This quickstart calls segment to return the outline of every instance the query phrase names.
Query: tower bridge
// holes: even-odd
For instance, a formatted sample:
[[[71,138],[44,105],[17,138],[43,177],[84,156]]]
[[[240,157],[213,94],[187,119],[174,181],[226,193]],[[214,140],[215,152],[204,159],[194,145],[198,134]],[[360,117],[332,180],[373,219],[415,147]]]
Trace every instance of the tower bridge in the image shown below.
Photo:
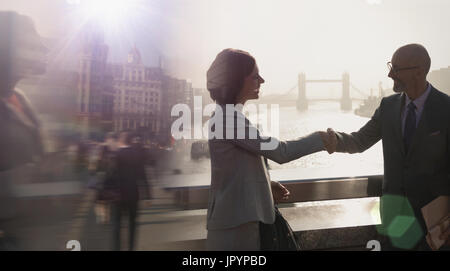
[[[302,110],[308,110],[308,101],[306,97],[306,83],[342,83],[342,96],[340,100],[342,110],[352,110],[352,102],[350,98],[350,82],[348,73],[343,73],[342,79],[333,79],[311,80],[307,80],[305,73],[300,73],[298,77],[298,90],[297,109]]]
[[[329,101],[339,101],[341,106],[341,110],[352,110],[352,100],[363,100],[370,95],[360,90],[353,85],[350,81],[350,77],[348,73],[343,73],[341,79],[306,79],[305,73],[300,73],[298,76],[298,80],[297,84],[292,87],[287,91],[280,95],[271,95],[263,97],[258,103],[271,103],[275,100],[282,106],[296,106],[299,111],[307,110],[310,102]],[[340,98],[315,98],[311,99],[306,97],[306,87],[307,83],[342,83],[342,94]],[[350,90],[359,93],[363,98],[350,97]],[[292,99],[292,94],[297,88],[298,94],[296,101]]]

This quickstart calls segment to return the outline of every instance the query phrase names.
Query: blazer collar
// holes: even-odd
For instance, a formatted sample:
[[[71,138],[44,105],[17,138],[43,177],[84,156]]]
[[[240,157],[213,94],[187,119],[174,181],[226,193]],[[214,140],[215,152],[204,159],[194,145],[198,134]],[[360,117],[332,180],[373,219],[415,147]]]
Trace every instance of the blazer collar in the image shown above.
[[[0,102],[4,107],[9,114],[9,115],[12,119],[25,126],[32,129],[37,129],[39,125],[38,124],[35,119],[32,112],[29,107],[27,103],[19,93],[15,92],[16,97],[17,96],[23,107],[23,112],[14,107],[14,106],[3,100],[0,100]]]

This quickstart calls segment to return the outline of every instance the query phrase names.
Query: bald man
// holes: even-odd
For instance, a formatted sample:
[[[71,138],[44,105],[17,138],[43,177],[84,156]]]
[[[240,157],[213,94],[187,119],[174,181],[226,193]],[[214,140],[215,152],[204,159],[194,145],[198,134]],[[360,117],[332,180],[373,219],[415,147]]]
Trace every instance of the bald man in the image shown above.
[[[389,71],[388,76],[393,79],[395,95],[383,98],[378,108],[370,120],[359,131],[348,134],[344,133],[336,133],[338,141],[335,149],[328,147],[328,152],[360,153],[371,147],[381,139],[383,144],[384,166],[384,177],[380,210],[382,221],[379,231],[384,237],[383,249],[429,250],[425,237],[427,231],[423,217],[421,213],[421,208],[440,196],[450,194],[450,97],[434,88],[425,78],[430,69],[431,61],[427,51],[421,44],[408,44],[398,49],[388,63]]]

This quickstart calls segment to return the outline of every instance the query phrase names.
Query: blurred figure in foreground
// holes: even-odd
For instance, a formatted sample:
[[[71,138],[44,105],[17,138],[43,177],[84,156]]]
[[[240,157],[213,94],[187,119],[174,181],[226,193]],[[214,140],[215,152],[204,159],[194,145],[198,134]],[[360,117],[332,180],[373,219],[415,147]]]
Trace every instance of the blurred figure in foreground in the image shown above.
[[[44,74],[46,70],[46,56],[48,49],[41,43],[41,39],[36,31],[33,21],[29,18],[14,12],[0,11],[0,144],[0,229],[3,233],[0,239],[0,250],[2,241],[13,235],[15,228],[8,228],[10,223],[17,215],[18,202],[12,193],[15,184],[28,181],[31,176],[23,173],[31,172],[30,167],[43,155],[43,148],[39,122],[24,94],[15,88],[18,82],[25,77]],[[20,249],[20,241],[17,240],[2,249]]]
[[[108,179],[112,178],[112,174],[114,169],[115,163],[115,153],[117,149],[117,144],[116,139],[114,133],[108,133],[105,138],[105,142],[100,146],[99,155],[95,172],[94,180],[90,188],[95,189],[97,193],[95,201],[95,211],[97,219],[97,222],[104,223],[102,224],[109,222],[110,218],[110,207],[107,200],[107,195],[105,195],[103,190],[105,183],[108,183]]]

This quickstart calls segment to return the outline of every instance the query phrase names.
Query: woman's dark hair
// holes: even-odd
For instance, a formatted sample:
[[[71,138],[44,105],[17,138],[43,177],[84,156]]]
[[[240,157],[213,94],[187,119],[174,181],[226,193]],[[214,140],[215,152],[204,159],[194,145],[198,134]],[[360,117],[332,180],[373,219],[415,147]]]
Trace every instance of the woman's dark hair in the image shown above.
[[[254,58],[247,52],[240,50],[228,48],[220,52],[216,57],[207,72],[207,89],[209,90],[211,98],[218,104],[222,105],[229,104],[237,104],[236,100],[243,86],[245,78],[251,74],[255,66],[256,62]]]
[[[17,48],[23,44],[22,38],[39,36],[36,30],[34,23],[31,18],[17,13],[13,11],[0,11],[0,96],[9,96],[12,92],[15,82],[14,81],[18,79],[16,74],[14,74],[14,60],[20,52]],[[33,40],[33,44],[27,44],[26,46],[34,51],[39,50],[48,51],[39,40]],[[24,55],[20,55],[22,62],[26,62],[28,66],[32,67],[33,69],[38,68],[40,74],[42,68],[36,66],[33,59],[29,57],[24,57]]]

